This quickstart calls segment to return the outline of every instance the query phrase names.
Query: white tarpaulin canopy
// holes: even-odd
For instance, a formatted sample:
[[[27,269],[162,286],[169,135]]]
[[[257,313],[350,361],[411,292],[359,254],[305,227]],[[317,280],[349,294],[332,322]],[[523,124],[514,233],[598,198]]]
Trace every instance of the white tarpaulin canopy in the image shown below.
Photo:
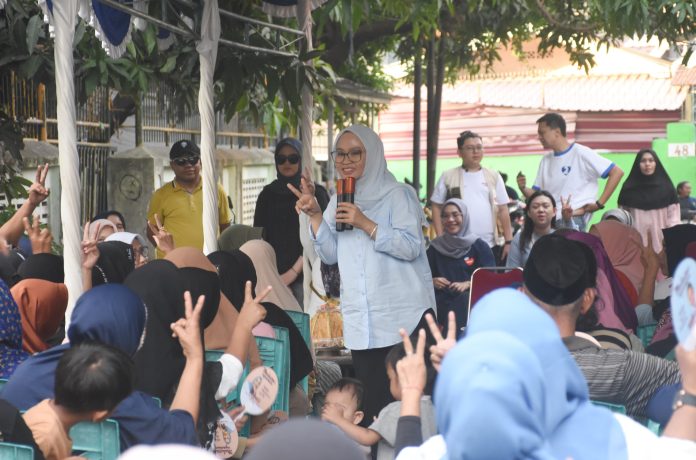
[[[190,36],[192,32],[147,15],[147,2],[143,0],[135,2],[124,0],[36,0],[44,12],[51,33],[55,38],[54,54],[57,101],[58,142],[61,186],[61,210],[65,268],[65,280],[69,293],[69,305],[65,315],[68,322],[76,300],[82,292],[81,267],[80,193],[81,188],[76,137],[76,119],[73,52],[74,46],[74,32],[78,16],[90,22],[107,53],[114,59],[122,55],[130,38],[134,16],[149,21],[164,29]],[[204,250],[207,254],[217,249],[217,235],[219,227],[217,207],[217,179],[215,159],[215,123],[213,79],[219,43],[249,51],[262,52],[285,56],[295,56],[285,51],[265,49],[220,39],[220,12],[217,0],[201,0],[203,7],[201,22],[201,32],[197,46],[200,62],[200,83],[198,105],[201,122],[201,150],[203,193]],[[304,91],[303,96],[303,105],[308,105],[302,127],[305,154],[311,152],[311,93]],[[300,31],[248,19],[252,23],[302,35]],[[303,29],[311,26],[311,19],[304,16]],[[245,19],[231,12],[222,11],[225,15],[238,19]],[[199,7],[198,3],[179,0],[190,7]],[[299,0],[298,10],[306,6],[306,0]],[[5,5],[6,0],[0,0],[0,9]]]

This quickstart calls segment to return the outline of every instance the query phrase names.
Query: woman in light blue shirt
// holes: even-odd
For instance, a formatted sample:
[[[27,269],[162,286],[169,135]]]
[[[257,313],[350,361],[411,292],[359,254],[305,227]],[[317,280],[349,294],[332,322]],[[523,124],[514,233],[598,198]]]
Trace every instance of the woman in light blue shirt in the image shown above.
[[[341,303],[346,348],[351,349],[356,376],[365,384],[364,418],[370,421],[391,399],[384,360],[391,347],[401,341],[399,328],[412,332],[418,328],[425,312],[435,306],[432,276],[427,259],[422,228],[425,218],[420,204],[412,187],[398,182],[387,169],[382,142],[374,131],[362,125],[354,125],[340,132],[335,141],[333,156],[337,170],[341,177],[356,177],[355,204],[341,203],[337,205],[336,196],[332,197],[323,216],[314,195],[313,186],[307,174],[302,177],[302,192],[289,185],[298,198],[297,209],[308,214],[311,222],[311,235],[316,251],[324,263],[331,264],[338,263],[341,275]],[[354,230],[336,232],[336,223],[353,224]]]

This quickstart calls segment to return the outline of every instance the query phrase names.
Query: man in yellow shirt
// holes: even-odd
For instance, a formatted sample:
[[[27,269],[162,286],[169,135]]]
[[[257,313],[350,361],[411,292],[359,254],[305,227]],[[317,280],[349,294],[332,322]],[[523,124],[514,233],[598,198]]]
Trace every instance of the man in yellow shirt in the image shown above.
[[[202,250],[204,242],[202,216],[203,212],[200,150],[193,141],[183,140],[174,144],[170,151],[170,165],[175,175],[175,179],[155,191],[150,201],[148,212],[148,221],[156,228],[160,224],[172,235],[176,247],[195,247]],[[222,186],[218,183],[218,207],[220,232],[230,225],[231,215],[226,194]],[[149,225],[147,235],[151,242],[157,246]],[[158,249],[156,258],[163,258],[164,254]],[[155,215],[160,219],[156,221]]]

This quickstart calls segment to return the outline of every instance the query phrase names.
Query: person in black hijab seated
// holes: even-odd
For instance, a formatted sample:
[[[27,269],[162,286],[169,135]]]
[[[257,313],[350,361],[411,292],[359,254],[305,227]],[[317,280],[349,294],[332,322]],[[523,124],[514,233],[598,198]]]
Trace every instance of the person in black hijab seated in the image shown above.
[[[246,280],[252,282],[252,292],[256,291],[257,276],[252,261],[246,254],[239,250],[229,252],[223,251],[217,251],[208,255],[209,260],[216,266],[220,280],[220,286],[223,293],[231,302],[238,311],[244,303],[244,288]],[[298,328],[288,314],[281,307],[269,302],[263,302],[262,304],[266,310],[265,322],[273,326],[283,327],[289,330],[290,353],[291,357],[290,376],[290,390],[313,370],[313,362],[311,354]]]
[[[277,268],[284,283],[289,286],[298,302],[302,303],[303,294],[302,281],[302,270],[303,266],[302,255],[302,247],[299,235],[299,216],[295,209],[297,198],[288,188],[288,184],[292,184],[299,190],[303,171],[302,158],[302,144],[298,139],[287,137],[278,142],[275,151],[275,159],[277,174],[277,179],[263,188],[257,199],[253,227],[263,227],[265,231],[265,240],[274,248],[277,258]],[[316,183],[315,196],[322,210],[326,209],[329,199],[326,189]]]

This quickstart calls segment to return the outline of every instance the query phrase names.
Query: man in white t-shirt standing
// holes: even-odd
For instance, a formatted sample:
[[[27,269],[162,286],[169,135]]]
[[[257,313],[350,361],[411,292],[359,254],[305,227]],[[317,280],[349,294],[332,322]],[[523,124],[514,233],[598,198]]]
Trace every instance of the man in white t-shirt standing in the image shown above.
[[[556,113],[548,113],[537,120],[539,140],[544,148],[554,150],[542,157],[534,185],[531,189],[526,187],[526,177],[520,173],[516,179],[521,192],[528,197],[538,190],[547,190],[559,204],[561,199],[570,200],[570,204],[573,209],[573,219],[581,231],[584,230],[594,211],[602,210],[618,185],[623,174],[622,170],[611,161],[602,157],[593,150],[576,142],[570,143],[566,137],[566,123],[562,116]],[[597,200],[598,178],[608,179],[602,195]],[[557,205],[558,213],[557,218],[561,218],[561,207]]]
[[[512,230],[507,206],[509,199],[502,178],[498,172],[481,166],[483,155],[483,144],[481,136],[471,131],[463,131],[457,139],[458,153],[462,160],[462,166],[445,171],[441,176],[431,196],[434,225],[438,236],[442,235],[443,229],[440,217],[443,205],[449,198],[460,198],[466,203],[470,216],[470,230],[491,247],[499,264],[507,257],[512,237]],[[498,222],[502,228],[503,235],[499,235]]]

